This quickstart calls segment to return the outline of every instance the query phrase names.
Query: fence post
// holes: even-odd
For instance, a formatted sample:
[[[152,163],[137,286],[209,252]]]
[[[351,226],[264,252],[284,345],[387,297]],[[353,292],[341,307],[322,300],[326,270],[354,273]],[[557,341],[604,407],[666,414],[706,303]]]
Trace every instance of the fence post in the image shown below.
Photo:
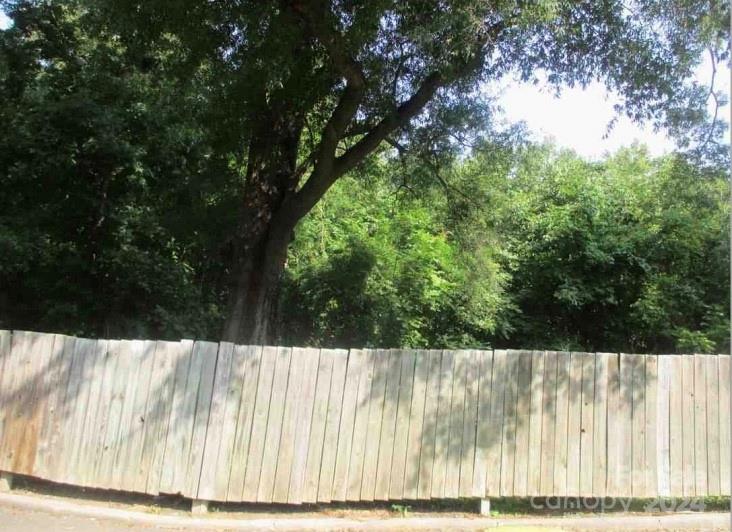
[[[209,504],[209,500],[193,499],[191,502],[192,506],[191,507],[191,514],[205,514],[208,512]]]
[[[12,489],[13,479],[13,474],[6,472],[0,472],[0,492],[7,492]]]
[[[482,516],[489,516],[490,514],[490,499],[486,498],[483,498],[479,500],[479,514]]]

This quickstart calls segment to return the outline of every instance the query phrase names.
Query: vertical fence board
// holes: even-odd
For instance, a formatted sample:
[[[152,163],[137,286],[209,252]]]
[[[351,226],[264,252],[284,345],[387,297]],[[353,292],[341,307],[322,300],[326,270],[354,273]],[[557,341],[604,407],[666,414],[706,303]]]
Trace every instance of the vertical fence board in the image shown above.
[[[334,360],[331,386],[328,403],[325,435],[322,455],[318,489],[318,502],[330,502],[333,485],[333,478],[336,460],[336,454],[338,447],[338,436],[348,360],[348,352],[344,350],[334,350]]]
[[[494,442],[489,450],[486,462],[487,473],[485,494],[492,496],[499,496],[501,485],[501,461],[503,438],[504,388],[507,380],[507,354],[505,350],[495,350],[493,354],[493,370],[490,403],[490,417],[491,437]]]
[[[645,438],[645,457],[644,461],[645,489],[644,496],[651,497],[658,495],[658,461],[657,456],[658,452],[657,437],[658,416],[657,412],[658,400],[658,357],[654,355],[647,355],[645,358],[646,362],[645,385],[645,428],[644,432]]]
[[[287,498],[287,503],[299,504],[303,501],[306,469],[313,422],[316,388],[318,377],[320,350],[312,348],[300,349],[298,356],[303,357],[303,385],[301,390],[302,396],[298,400],[298,412],[296,413],[297,425],[295,434],[293,462],[291,472]]]
[[[582,360],[581,414],[580,441],[580,495],[586,497],[594,495],[593,477],[594,451],[594,408],[595,386],[595,369],[596,357],[589,353],[583,353],[579,355]]]
[[[338,501],[345,501],[348,487],[348,472],[353,441],[353,431],[358,398],[359,381],[365,361],[365,355],[363,350],[350,350],[348,357],[345,386],[341,408],[338,435],[336,458],[331,496],[331,500]]]
[[[450,417],[445,480],[444,497],[449,498],[458,498],[459,492],[460,456],[462,444],[465,403],[465,386],[467,371],[467,353],[461,350],[455,352],[455,361],[452,384],[450,407]]]
[[[669,464],[670,468],[669,483],[671,493],[684,495],[684,450],[683,427],[684,400],[683,373],[683,358],[679,356],[672,356],[669,360],[669,411],[676,414],[669,416]]]
[[[719,355],[719,408],[720,418],[719,422],[720,426],[720,479],[721,477],[720,491],[721,495],[730,496],[730,477],[732,473],[730,469],[730,450],[731,446],[730,437],[730,355]]]
[[[708,493],[707,470],[707,417],[706,396],[707,384],[704,357],[698,355],[694,357],[694,432],[695,484],[696,488],[695,493],[696,496],[704,496]]]
[[[438,404],[436,420],[434,459],[430,494],[432,498],[444,498],[444,492],[446,475],[449,432],[450,408],[454,363],[454,352],[445,350],[442,354],[438,395]]]
[[[569,369],[570,357],[569,353],[563,352],[559,352],[557,356],[556,414],[554,453],[553,494],[560,495],[566,493],[567,479],[567,443],[568,421],[569,395]]]
[[[682,382],[681,391],[683,395],[682,414],[681,418],[682,426],[683,472],[683,496],[688,497],[694,496],[696,492],[695,477],[695,431],[694,416],[695,412],[694,397],[695,393],[694,364],[694,358],[690,355],[682,355]]]
[[[568,496],[578,496],[580,492],[581,437],[583,404],[582,399],[583,371],[583,359],[580,353],[572,352],[570,356],[569,385],[569,405],[567,443],[567,480],[565,492]]]
[[[544,371],[544,351],[531,351],[531,381],[529,390],[530,398],[529,439],[528,464],[527,495],[533,496],[541,493],[541,467],[542,427],[543,411],[544,405],[543,401]]]
[[[364,471],[365,448],[367,437],[371,391],[375,361],[374,352],[370,350],[364,350],[362,366],[359,373],[358,386],[358,392],[356,403],[351,450],[351,455],[348,468],[346,498],[348,500],[360,500],[362,479]]]
[[[232,451],[231,465],[226,496],[226,501],[237,501],[241,500],[252,428],[262,353],[262,346],[237,345],[234,349],[232,364],[235,382],[241,382],[241,398],[236,420],[236,434],[234,447]]]
[[[318,485],[321,467],[328,409],[328,404],[333,370],[334,358],[334,350],[321,349],[319,355],[316,386],[313,407],[313,411],[310,432],[310,437],[307,448],[307,455],[305,467],[302,501],[312,503],[318,501]]]
[[[645,495],[645,430],[646,426],[645,415],[645,397],[646,393],[645,382],[645,355],[629,355],[632,372],[632,416],[631,461],[632,465],[631,482],[631,491],[634,497],[640,497]]]
[[[422,433],[420,455],[419,480],[417,498],[422,499],[427,499],[431,498],[433,473],[437,441],[438,415],[442,352],[438,350],[429,350],[429,372],[427,388],[428,391],[425,398],[424,421]]]
[[[544,361],[543,400],[541,446],[541,465],[540,488],[542,494],[553,494],[554,483],[555,433],[557,372],[558,352],[549,351],[545,353]]]
[[[409,430],[407,438],[407,452],[403,498],[408,499],[417,499],[420,473],[420,454],[424,429],[426,395],[428,390],[428,381],[430,369],[430,352],[426,350],[421,350],[416,352],[416,363],[414,373],[414,383],[412,393]]]
[[[473,481],[473,497],[484,497],[486,492],[487,466],[487,459],[492,450],[492,432],[490,424],[490,409],[493,351],[479,351],[479,400],[477,416],[476,447]],[[429,390],[435,390],[436,386],[429,385]]]
[[[285,347],[278,347],[277,352],[267,424],[264,442],[264,447],[257,498],[257,502],[272,502],[274,483],[274,479],[276,468],[283,422],[284,408],[290,371],[292,349]]]
[[[473,493],[473,471],[476,448],[476,432],[478,401],[479,373],[479,360],[477,351],[469,351],[467,362],[468,364],[465,387],[465,407],[461,454],[459,496],[464,497],[470,497]]]
[[[503,427],[500,478],[500,495],[505,496],[512,496],[514,492],[514,483],[516,448],[516,427],[517,393],[518,359],[516,351],[510,349],[507,353],[506,372],[506,383],[504,389]]]
[[[408,434],[410,423],[410,413],[416,358],[414,352],[401,351],[402,360],[397,409],[390,482],[388,494],[390,499],[401,499],[403,495],[404,482],[406,466],[406,457],[408,441]]]
[[[706,385],[707,442],[705,447],[707,451],[707,487],[709,495],[719,495],[721,490],[720,463],[719,413],[720,409],[718,357],[713,355],[704,355],[702,358],[705,369]]]
[[[662,497],[670,496],[670,455],[671,451],[670,432],[670,395],[671,361],[670,356],[659,356],[657,364],[657,396],[656,417],[657,421],[656,430],[657,472],[656,482],[658,495]]]
[[[608,440],[607,430],[608,400],[608,372],[610,361],[613,355],[605,353],[596,353],[595,358],[595,392],[593,406],[593,495],[597,497],[604,497],[607,490],[608,454],[607,444]]]
[[[293,348],[284,407],[282,426],[279,447],[274,474],[274,486],[272,501],[276,503],[288,503],[290,480],[295,451],[295,437],[297,429],[298,415],[301,415],[302,394],[307,384],[303,381],[304,375],[305,354],[301,348]]]

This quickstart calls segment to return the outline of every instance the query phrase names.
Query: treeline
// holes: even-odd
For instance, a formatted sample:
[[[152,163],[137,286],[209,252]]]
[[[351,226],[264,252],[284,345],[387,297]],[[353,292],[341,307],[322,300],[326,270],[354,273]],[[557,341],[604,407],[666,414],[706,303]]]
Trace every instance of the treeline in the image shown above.
[[[675,155],[653,160],[641,147],[628,148],[600,162],[590,162],[552,147],[522,143],[516,135],[485,135],[489,138],[474,149],[435,160],[383,151],[338,182],[297,228],[288,256],[277,324],[280,342],[312,346],[498,347],[651,352],[729,351],[729,177],[726,168],[704,166]],[[83,22],[68,5],[46,3],[15,9],[13,28],[0,32],[0,297],[0,328],[41,330],[102,337],[220,338],[230,284],[233,241],[247,160],[233,126],[238,116],[232,102],[220,106],[210,71],[202,67],[190,76],[184,51],[174,38],[142,51],[124,47],[110,34],[85,32]]]

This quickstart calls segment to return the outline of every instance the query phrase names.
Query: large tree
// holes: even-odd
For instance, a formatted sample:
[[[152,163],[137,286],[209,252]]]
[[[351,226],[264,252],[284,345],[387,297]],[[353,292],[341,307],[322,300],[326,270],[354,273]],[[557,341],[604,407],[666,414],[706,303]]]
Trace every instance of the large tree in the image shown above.
[[[104,28],[140,54],[157,42],[174,42],[181,57],[178,75],[205,78],[207,88],[200,96],[210,107],[210,126],[221,140],[213,145],[244,163],[238,197],[238,222],[231,228],[230,301],[223,339],[240,342],[263,342],[273,337],[280,281],[295,226],[339,178],[358,166],[386,140],[403,150],[426,147],[433,151],[459,143],[471,130],[485,127],[484,83],[514,72],[526,80],[541,79],[557,87],[602,80],[622,97],[622,111],[639,120],[674,126],[676,131],[694,139],[694,127],[705,120],[704,105],[707,93],[689,80],[702,55],[710,50],[715,62],[727,59],[728,3],[716,0],[707,4],[691,0],[614,1],[402,0],[296,0],[288,1],[112,0],[87,4]]]

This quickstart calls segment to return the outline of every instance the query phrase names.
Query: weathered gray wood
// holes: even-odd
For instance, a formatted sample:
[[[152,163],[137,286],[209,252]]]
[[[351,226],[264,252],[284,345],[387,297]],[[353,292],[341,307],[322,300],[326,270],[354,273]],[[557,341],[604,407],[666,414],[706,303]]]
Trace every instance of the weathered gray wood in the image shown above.
[[[486,467],[487,473],[485,494],[493,496],[500,495],[501,479],[501,459],[503,415],[504,411],[504,389],[507,379],[507,354],[505,350],[495,350],[493,354],[493,363],[490,405],[490,422],[492,443],[487,454]]]
[[[296,415],[297,424],[294,445],[294,454],[286,503],[299,504],[303,501],[305,486],[305,476],[313,423],[316,388],[318,377],[320,350],[312,348],[298,349],[298,356],[303,358],[303,372],[302,387],[300,391],[301,397],[298,397],[298,411]]]
[[[682,442],[683,456],[683,496],[687,497],[694,496],[696,492],[695,467],[695,458],[694,454],[695,446],[695,431],[694,416],[695,412],[694,403],[695,387],[694,372],[694,357],[690,355],[683,355],[682,360],[682,383],[681,390],[683,395],[682,410],[682,434],[683,438]]]
[[[580,495],[587,497],[594,495],[593,477],[594,451],[594,407],[595,385],[595,355],[588,353],[578,354],[582,360],[582,397],[581,401],[582,411],[582,417],[580,431]]]
[[[556,425],[557,377],[558,353],[553,351],[545,352],[544,365],[543,404],[541,446],[541,470],[540,487],[541,493],[547,495],[553,493],[554,489],[555,432]]]
[[[284,407],[290,370],[292,348],[279,347],[278,350],[272,389],[263,457],[257,498],[257,502],[272,502],[275,474],[284,414]]]
[[[253,418],[241,498],[242,501],[255,502],[257,498],[264,451],[266,432],[273,388],[273,381],[278,348],[270,346],[265,346],[262,351]]]
[[[0,465],[4,464],[4,449],[9,439],[6,433],[7,425],[7,421],[11,411],[15,388],[17,384],[17,380],[13,378],[16,367],[15,355],[12,350],[12,343],[13,339],[10,331],[4,330],[0,332],[0,442]]]
[[[237,395],[240,391],[230,385],[234,344],[227,342],[220,342],[218,351],[208,424],[204,446],[201,474],[196,498],[204,500],[225,500],[228,486],[228,473],[231,465],[227,461],[227,453],[230,453],[225,436],[231,434],[231,426],[238,415],[238,401]],[[227,406],[230,411],[227,417]]]
[[[666,497],[670,496],[670,455],[671,451],[670,432],[670,396],[671,370],[671,356],[658,356],[657,367],[657,401],[656,412],[657,416],[656,433],[656,448],[658,453],[656,486],[659,496]]]
[[[137,434],[135,430],[134,415],[135,399],[140,378],[140,372],[142,365],[142,343],[138,341],[122,341],[120,356],[127,359],[129,365],[127,371],[127,382],[124,391],[118,436],[112,474],[111,486],[118,486],[125,490],[132,490],[135,484],[124,482],[130,478],[129,471],[133,471],[137,465],[132,463],[133,455],[132,447]],[[90,397],[89,404],[90,408],[94,397]],[[86,425],[85,430],[90,427]],[[89,379],[94,380],[93,376]]]
[[[389,499],[401,499],[403,495],[408,437],[410,422],[410,412],[416,359],[414,351],[402,351],[400,356],[402,361],[401,367],[395,429],[389,490]]]
[[[348,350],[333,350],[334,357],[330,391],[328,402],[327,414],[318,488],[318,502],[330,502],[333,488],[333,478],[336,460],[336,455],[338,447],[338,432],[340,424],[348,359]]]
[[[323,454],[326,425],[334,359],[334,350],[321,350],[319,359],[316,388],[313,409],[313,415],[311,426],[310,440],[308,445],[302,501],[308,503],[315,503],[318,499],[318,486],[321,468],[321,459]]]
[[[215,343],[198,341],[194,343],[191,366],[191,370],[200,368],[200,378],[191,380],[191,387],[187,386],[191,393],[197,390],[196,395],[195,412],[192,429],[190,449],[188,456],[188,463],[184,495],[194,498],[198,491],[202,465],[213,390],[218,350],[219,346]],[[148,405],[148,417],[155,412],[155,398],[151,395]],[[153,430],[145,435],[146,440],[153,435]]]
[[[386,388],[389,357],[389,351],[380,349],[374,352],[374,361],[373,374],[369,399],[369,408],[367,426],[367,434],[365,440],[364,459],[360,499],[366,501],[372,501],[374,497],[379,451],[380,435]]]
[[[431,498],[444,498],[446,478],[450,420],[450,407],[452,395],[454,360],[454,352],[445,350],[442,354],[438,395],[437,426],[435,436],[435,443],[431,489]],[[383,425],[382,427],[382,440],[383,438]]]
[[[631,491],[634,497],[642,497],[646,494],[645,483],[645,431],[646,427],[645,414],[645,397],[646,391],[645,384],[645,357],[641,355],[629,355],[629,359],[632,366],[632,437],[631,441],[632,469],[631,478],[632,486]]]
[[[425,408],[430,366],[430,352],[425,350],[418,350],[416,354],[416,363],[414,373],[414,383],[412,392],[409,429],[407,437],[407,451],[403,498],[408,499],[417,499],[420,473],[420,459],[424,422]]]
[[[434,467],[437,432],[439,420],[438,416],[440,381],[442,357],[442,352],[438,350],[429,350],[429,371],[425,401],[420,454],[420,466],[417,499],[427,499],[431,497],[433,471]]]
[[[569,382],[569,404],[567,442],[567,479],[565,493],[570,496],[580,496],[580,484],[581,438],[583,402],[582,397],[583,375],[583,359],[581,353],[573,352],[570,355]]]
[[[696,496],[704,496],[708,494],[707,466],[707,417],[706,394],[707,384],[704,357],[697,354],[694,358],[694,439],[695,473]]]
[[[658,450],[657,431],[658,421],[657,417],[658,395],[658,357],[654,355],[646,355],[645,392],[645,458],[644,462],[645,478],[645,497],[652,497],[658,496],[658,461],[657,456]]]
[[[566,493],[567,475],[567,439],[568,427],[570,354],[566,352],[558,352],[557,357],[556,414],[554,453],[553,494],[558,495]]]
[[[593,406],[593,495],[597,497],[603,497],[607,491],[608,452],[607,419],[608,411],[608,369],[613,355],[606,353],[596,353],[595,358],[595,390]]]
[[[468,352],[466,381],[465,386],[465,406],[462,438],[459,493],[460,497],[473,497],[473,471],[476,449],[476,432],[479,386],[479,354],[476,350]],[[419,410],[416,415],[421,415]],[[415,416],[413,408],[412,416]]]
[[[286,503],[288,498],[292,468],[295,450],[295,436],[297,429],[297,417],[300,412],[301,395],[303,391],[304,354],[300,348],[292,348],[290,368],[287,384],[287,390],[284,402],[284,408],[280,438],[274,473],[274,484],[272,501],[276,503]]]
[[[183,490],[184,482],[180,471],[182,466],[186,468],[188,459],[186,452],[189,448],[192,429],[191,423],[194,413],[187,395],[190,393],[187,386],[192,360],[193,342],[187,342],[187,347],[179,362],[174,368],[174,376],[171,415],[169,417],[162,465],[160,483],[158,488],[161,493],[175,493]],[[144,415],[146,400],[142,407],[143,413],[136,415],[137,420]],[[143,393],[146,399],[149,394],[149,388]]]
[[[621,439],[619,470],[620,474],[619,491],[615,495],[625,494],[632,489],[633,481],[632,473],[633,443],[633,409],[634,403],[633,382],[635,363],[632,355],[626,354],[620,354],[620,416],[618,428]]]
[[[364,472],[365,449],[367,438],[371,389],[375,362],[374,352],[370,350],[363,350],[361,366],[359,373],[351,450],[347,476],[346,500],[360,501],[362,480]]]
[[[528,466],[527,495],[533,496],[541,493],[542,428],[543,408],[544,364],[544,351],[531,351],[531,381],[529,390],[530,398],[529,437]]]
[[[457,498],[459,494],[460,466],[460,456],[462,443],[467,369],[468,364],[467,351],[455,351],[455,364],[452,383],[448,448],[444,493],[445,498]]]
[[[501,478],[500,492],[502,496],[514,496],[514,482],[516,446],[516,420],[518,361],[518,352],[510,349],[507,354],[506,365],[504,396],[503,427],[501,461],[501,468],[500,472]]]
[[[232,455],[226,501],[237,501],[241,500],[253,421],[260,369],[262,346],[247,346],[237,345],[234,349],[232,365],[234,369],[234,378],[237,383],[241,381],[241,399],[236,424],[236,434],[235,443]]]
[[[718,357],[713,355],[706,355],[702,357],[706,373],[707,440],[706,444],[707,454],[707,486],[709,495],[721,495],[720,458],[720,427],[719,423],[720,415],[719,374]]]
[[[622,447],[624,443],[622,431],[623,425],[621,405],[623,398],[621,391],[620,376],[620,355],[609,355],[607,357],[608,366],[607,383],[607,462],[607,471],[606,496],[616,496],[622,492],[621,482],[622,470]]]
[[[379,450],[374,495],[374,500],[388,500],[395,432],[400,376],[402,364],[401,350],[390,350],[389,355],[387,378],[380,436]]]
[[[349,467],[353,440],[354,427],[359,391],[359,383],[365,363],[365,354],[363,350],[349,350],[348,361],[339,429],[336,459],[331,500],[340,501],[345,501],[347,496]]]
[[[138,366],[138,381],[134,395],[128,399],[132,401],[132,414],[130,428],[130,446],[122,476],[122,482],[126,490],[135,491],[139,483],[140,466],[144,459],[144,448],[146,428],[145,417],[149,400],[151,379],[154,362],[155,344],[150,341],[136,341],[134,346],[135,354],[140,360]],[[185,470],[185,461],[181,464],[175,464],[178,470]],[[188,430],[184,429],[180,432],[189,434]],[[180,425],[184,424],[182,419]]]
[[[719,421],[720,429],[720,492],[722,495],[729,496],[731,492],[730,487],[730,479],[732,472],[730,469],[730,451],[731,447],[730,434],[730,355],[719,355],[719,409],[720,417]]]
[[[487,459],[489,453],[493,452],[491,444],[490,410],[493,351],[479,351],[479,390],[476,435],[476,446],[473,481],[473,496],[481,498],[486,495]],[[429,390],[433,390],[437,388],[430,383]]]
[[[670,472],[669,477],[670,493],[679,494],[684,494],[684,467],[683,410],[684,399],[683,374],[683,357],[674,355],[670,358],[669,375],[669,410],[675,414],[669,417],[669,464]]]

